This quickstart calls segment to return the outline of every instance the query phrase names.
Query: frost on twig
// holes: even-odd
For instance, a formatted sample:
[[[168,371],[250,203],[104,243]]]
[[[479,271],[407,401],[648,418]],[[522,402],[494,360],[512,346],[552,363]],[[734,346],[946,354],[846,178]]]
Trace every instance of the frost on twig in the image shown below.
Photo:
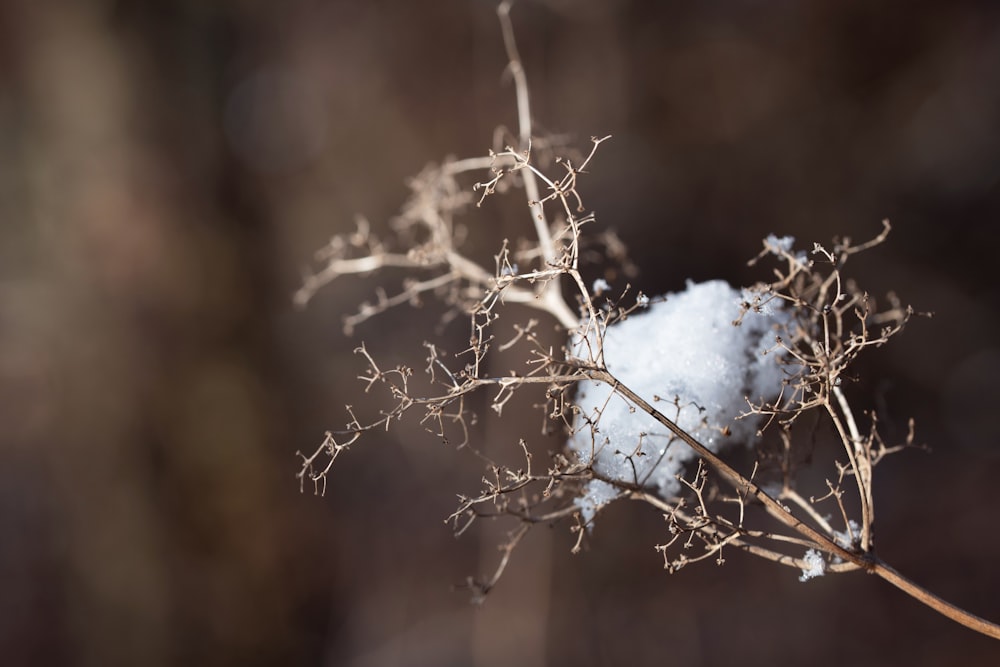
[[[577,552],[609,503],[631,498],[660,511],[667,526],[658,549],[670,573],[704,560],[722,565],[729,553],[742,552],[798,570],[802,578],[860,569],[874,573],[945,615],[984,634],[1000,638],[1000,628],[943,602],[887,566],[873,553],[875,467],[888,455],[914,445],[912,421],[904,443],[885,443],[875,414],[850,393],[859,355],[898,336],[915,313],[891,294],[880,304],[844,273],[849,260],[887,240],[889,223],[871,240],[855,245],[847,238],[798,250],[792,237],[768,236],[751,266],[771,265],[767,278],[741,292],[717,281],[688,287],[687,292],[655,298],[590,273],[601,262],[618,263],[628,275],[623,245],[611,235],[603,246],[587,243],[594,218],[580,192],[581,181],[607,137],[593,139],[581,158],[539,161],[525,82],[505,1],[498,9],[518,103],[518,137],[483,156],[429,166],[410,183],[411,193],[387,240],[376,237],[362,220],[354,233],[334,237],[318,255],[319,269],[308,274],[295,300],[304,306],[316,290],[342,276],[395,268],[408,276],[396,292],[383,292],[344,321],[348,332],[388,309],[434,296],[468,322],[468,345],[452,354],[426,340],[424,368],[382,367],[362,343],[356,350],[365,369],[358,378],[364,393],[382,393],[382,410],[365,419],[348,405],[345,427],[329,432],[314,452],[301,455],[300,482],[325,492],[335,459],[371,432],[388,430],[407,420],[482,458],[486,468],[477,491],[462,493],[448,521],[459,536],[481,519],[506,520],[513,526],[494,572],[466,583],[478,601],[497,584],[524,535],[535,525],[568,520]],[[502,464],[486,456],[469,435],[478,415],[469,396],[484,391],[495,419],[526,420],[509,409],[514,394],[530,393],[539,409],[542,435],[559,435],[567,442],[542,460],[528,430],[512,446],[522,464]],[[488,267],[463,255],[464,220],[500,192],[525,191],[524,238],[504,242]],[[830,424],[840,452],[819,488],[803,479],[817,422]],[[749,446],[754,463],[742,471],[727,455],[727,445]],[[495,354],[518,350],[523,366],[498,372]],[[560,344],[540,334],[539,320],[550,319],[563,330]],[[760,526],[751,521],[751,506],[769,516]]]
[[[845,262],[862,247],[838,240],[829,251],[816,245],[810,255],[795,250],[792,239],[768,238],[759,260],[769,256],[776,261],[772,280],[738,292],[720,282],[689,286],[687,293],[657,299],[583,278],[579,251],[589,213],[578,212],[577,171],[569,162],[557,163],[569,176],[549,177],[524,154],[492,154],[489,165],[507,157],[515,167],[500,179],[530,168],[553,194],[546,199],[566,221],[550,238],[558,249],[557,260],[543,263],[544,251],[515,254],[505,242],[488,269],[461,255],[455,240],[457,209],[444,213],[440,202],[469,204],[441,184],[443,169],[417,180],[438,194],[415,193],[399,219],[430,228],[408,252],[390,252],[362,228],[351,237],[335,239],[330,248],[366,248],[372,253],[348,259],[344,252],[332,254],[332,261],[374,262],[380,252],[386,264],[433,271],[431,278],[407,283],[403,292],[357,314],[353,325],[403,301],[417,299],[427,283],[448,288],[435,294],[469,319],[469,346],[451,356],[427,341],[423,384],[417,385],[410,367],[381,368],[363,345],[356,349],[368,368],[360,377],[366,392],[384,390],[388,406],[365,423],[351,409],[345,429],[330,432],[316,451],[304,456],[300,478],[323,490],[334,459],[367,432],[391,428],[408,414],[441,439],[479,452],[469,440],[469,426],[477,420],[466,399],[476,391],[489,391],[491,408],[500,418],[514,393],[535,384],[543,389],[544,433],[570,432],[569,447],[540,471],[522,440],[525,465],[516,469],[489,461],[480,493],[463,495],[450,520],[459,535],[479,519],[506,516],[528,525],[578,515],[576,530],[591,526],[606,504],[626,497],[668,504],[668,525],[704,552],[668,562],[670,569],[720,554],[724,545],[800,568],[806,549],[818,550],[840,569],[858,567],[869,543],[874,513],[871,501],[871,468],[892,450],[880,437],[874,417],[864,435],[842,391],[842,379],[862,350],[882,344],[901,330],[912,313],[890,298],[888,310],[876,311],[871,299],[841,273]],[[844,442],[844,459],[821,493],[800,494],[796,486],[798,457],[791,432],[803,413],[825,412]],[[530,305],[564,324],[569,306],[553,307],[538,297],[546,285],[558,285],[560,276],[576,289],[576,309],[563,348],[554,348],[538,337],[538,319],[523,320],[507,311],[510,304]],[[764,457],[751,476],[737,473],[716,457],[726,443],[754,444],[769,427],[777,430],[785,446],[783,458]],[[757,501],[795,529],[788,533],[763,532],[744,525],[745,506]],[[487,360],[493,352],[521,348],[526,368],[497,375]],[[707,462],[695,483],[685,482],[685,462],[697,458]],[[861,505],[860,516],[851,517],[841,499],[852,485]],[[816,504],[834,500],[840,520],[832,520]],[[860,526],[850,543],[837,542],[836,533]],[[765,492],[755,479],[771,475],[773,491]],[[793,508],[802,512],[810,527],[794,518]],[[698,496],[692,515],[684,506]],[[710,469],[721,476],[709,483]]]

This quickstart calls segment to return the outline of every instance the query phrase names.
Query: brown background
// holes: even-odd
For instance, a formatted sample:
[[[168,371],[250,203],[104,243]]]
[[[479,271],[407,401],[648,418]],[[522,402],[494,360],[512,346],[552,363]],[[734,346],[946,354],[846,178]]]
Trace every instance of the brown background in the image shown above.
[[[404,178],[435,158],[482,154],[497,124],[513,124],[513,107],[492,2],[470,0],[337,2],[10,0],[0,8],[0,577],[0,658],[5,664],[584,665],[638,664],[996,665],[1000,646],[954,625],[877,580],[856,574],[798,583],[794,571],[731,553],[725,568],[705,565],[668,577],[652,547],[664,534],[662,519],[642,506],[617,506],[602,520],[587,552],[571,557],[567,528],[534,531],[487,606],[476,610],[450,586],[494,563],[497,529],[484,526],[455,541],[443,522],[457,494],[478,489],[478,464],[408,425],[352,451],[336,470],[326,498],[298,494],[295,455],[344,422],[343,404],[357,401],[359,364],[350,351],[362,338],[385,359],[416,359],[440,312],[401,310],[344,338],[339,317],[372,293],[373,283],[346,279],[321,293],[307,311],[294,311],[289,299],[312,252],[363,212],[381,231],[405,195]],[[760,276],[744,265],[766,233],[793,234],[806,244],[840,234],[867,239],[887,216],[896,226],[889,244],[856,263],[857,273],[876,295],[891,289],[935,318],[915,322],[895,344],[866,358],[856,396],[882,409],[888,434],[897,437],[911,414],[932,454],[907,452],[877,470],[879,552],[896,567],[962,607],[1000,621],[997,379],[1000,369],[996,228],[1000,202],[1000,11],[990,2],[589,2],[524,0],[513,12],[541,127],[579,137],[612,133],[585,185],[589,205],[629,243],[646,293],[677,290],[686,278],[751,282]],[[533,414],[508,425],[487,419],[474,434],[491,451],[504,452],[524,434],[540,452],[560,444],[537,435]],[[520,219],[499,216],[501,203],[469,221],[484,233],[468,250],[487,262],[501,236],[525,233]]]

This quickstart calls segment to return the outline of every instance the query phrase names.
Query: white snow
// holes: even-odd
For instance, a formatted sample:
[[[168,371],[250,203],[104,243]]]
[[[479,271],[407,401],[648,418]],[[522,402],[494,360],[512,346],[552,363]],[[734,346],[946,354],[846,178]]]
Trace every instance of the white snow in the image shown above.
[[[804,559],[805,565],[802,569],[802,573],[799,578],[800,582],[808,581],[809,579],[823,575],[825,571],[825,562],[821,553],[814,549],[808,549],[805,554]]]
[[[770,247],[782,252],[789,253],[793,246],[795,238],[791,236],[778,237],[773,234],[769,234],[765,240],[765,244]]]
[[[721,280],[696,284],[689,282],[685,291],[655,302],[645,311],[609,327],[605,333],[604,354],[607,367],[612,374],[714,452],[731,443],[751,443],[755,438],[757,422],[754,418],[735,419],[747,411],[746,398],[756,402],[776,397],[781,388],[783,373],[775,345],[778,326],[784,315],[776,302],[758,312],[748,311],[740,326],[734,326],[744,295]],[[637,410],[603,383],[585,382],[578,387],[577,402],[582,412],[576,419],[569,445],[584,463],[591,464],[596,472],[609,480],[656,489],[663,498],[674,497],[682,488],[676,476],[683,474],[686,463],[695,457],[694,452],[651,417]],[[597,509],[618,496],[618,491],[609,483],[594,479],[576,502],[589,525]],[[578,336],[573,340],[575,354],[587,358],[588,348]]]

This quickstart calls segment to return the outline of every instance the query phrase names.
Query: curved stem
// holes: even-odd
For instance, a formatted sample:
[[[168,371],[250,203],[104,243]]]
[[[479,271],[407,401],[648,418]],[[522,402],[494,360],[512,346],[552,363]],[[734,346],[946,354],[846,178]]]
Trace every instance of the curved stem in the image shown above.
[[[871,548],[871,538],[874,521],[874,502],[872,490],[872,465],[869,453],[862,444],[862,438],[849,404],[840,387],[833,383],[831,393],[835,397],[847,429],[846,435],[831,405],[829,411],[842,438],[855,473],[855,481],[858,487],[862,506],[862,524],[861,547],[864,552]],[[849,437],[849,441],[845,437]]]
[[[849,461],[850,467],[855,473],[854,479],[858,490],[859,500],[861,505],[862,531],[860,538],[860,545],[862,550],[867,552],[870,548],[871,523],[873,515],[872,500],[869,482],[870,476],[862,473],[862,466],[868,465],[862,453],[858,451],[858,444],[845,429],[840,416],[831,403],[825,403],[826,410],[843,444]],[[848,533],[852,532],[849,523],[846,527]]]

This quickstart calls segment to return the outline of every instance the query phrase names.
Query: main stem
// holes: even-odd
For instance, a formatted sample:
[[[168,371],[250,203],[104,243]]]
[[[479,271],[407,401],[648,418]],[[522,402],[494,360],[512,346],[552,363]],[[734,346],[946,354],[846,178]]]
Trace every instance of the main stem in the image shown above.
[[[942,599],[905,577],[869,552],[859,553],[847,550],[828,537],[797,518],[787,509],[763,490],[752,480],[741,474],[616,378],[608,370],[583,367],[582,371],[589,379],[605,383],[655,419],[690,447],[711,466],[738,488],[748,491],[762,503],[769,514],[811,541],[819,548],[882,578],[933,610],[970,629],[995,639],[1000,639],[1000,626],[968,612]]]

